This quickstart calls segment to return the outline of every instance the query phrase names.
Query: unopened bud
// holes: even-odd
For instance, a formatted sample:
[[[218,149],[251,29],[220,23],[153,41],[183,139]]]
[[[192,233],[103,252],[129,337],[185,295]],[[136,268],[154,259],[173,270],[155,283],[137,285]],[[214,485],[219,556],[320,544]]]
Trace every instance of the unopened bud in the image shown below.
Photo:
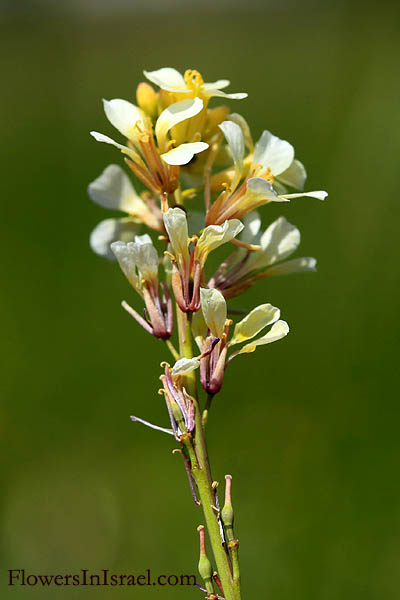
[[[231,501],[231,489],[232,475],[226,475],[225,478],[226,483],[225,486],[225,501],[224,506],[221,512],[221,517],[226,530],[227,537],[229,541],[234,539],[233,528],[233,524],[234,516],[233,509]]]
[[[155,118],[157,115],[157,95],[155,91],[152,86],[145,82],[143,82],[138,85],[136,92],[137,101],[138,105],[146,114],[152,118]]]
[[[199,533],[200,541],[200,556],[198,566],[199,573],[205,583],[206,588],[208,593],[213,593],[213,589],[212,582],[213,571],[212,566],[209,560],[206,552],[205,539],[205,535],[204,526],[200,525],[197,529]]]

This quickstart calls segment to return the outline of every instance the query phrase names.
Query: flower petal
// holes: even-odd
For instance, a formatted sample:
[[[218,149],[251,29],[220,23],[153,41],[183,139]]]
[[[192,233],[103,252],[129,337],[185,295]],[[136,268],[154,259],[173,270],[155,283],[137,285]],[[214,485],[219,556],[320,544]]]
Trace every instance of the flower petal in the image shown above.
[[[159,87],[165,90],[173,92],[187,92],[188,90],[185,81],[183,77],[176,69],[167,67],[165,68],[161,68],[157,70],[149,72],[144,70],[143,72],[147,79]]]
[[[299,190],[303,190],[307,175],[304,165],[298,160],[294,159],[291,165],[283,172],[279,175],[279,179],[283,184]]]
[[[192,99],[186,99],[170,105],[162,112],[157,120],[155,127],[155,133],[160,151],[163,152],[167,146],[167,134],[170,129],[179,123],[195,116],[202,110],[204,105],[202,100],[197,97]]]
[[[186,358],[180,358],[175,364],[172,369],[172,376],[185,375],[189,374],[200,366],[200,361],[195,358],[190,359]]]
[[[133,240],[136,233],[138,233],[140,226],[134,219],[129,217],[120,219],[116,218],[112,218],[101,221],[94,229],[91,233],[90,238],[90,246],[95,253],[110,260],[115,260],[115,257],[110,247],[111,243],[120,240],[127,242]]]
[[[141,274],[142,278],[146,281],[153,281],[157,279],[158,273],[159,259],[157,251],[152,242],[150,236],[146,235],[135,237],[135,241],[131,246],[131,250],[134,262],[135,262]]]
[[[206,92],[208,97],[220,97],[228,99],[238,99],[236,100],[244,99],[248,97],[248,93],[233,93],[227,94],[224,92],[217,89],[208,89]]]
[[[247,189],[246,194],[253,196],[257,198],[257,200],[263,200],[267,202],[281,202],[290,201],[285,198],[278,195],[270,182],[260,177],[253,177],[248,180],[247,185]]]
[[[252,338],[267,326],[277,321],[280,316],[280,310],[270,304],[263,304],[255,308],[243,319],[238,323],[235,326],[233,337],[230,342],[230,345],[237,344]]]
[[[129,214],[133,213],[137,214],[146,210],[146,206],[140,197],[135,191],[131,181],[122,168],[115,164],[111,164],[104,169],[100,176],[91,183],[88,188],[88,192],[91,199],[97,204],[105,208],[115,210],[120,210]]]
[[[254,145],[249,125],[242,115],[235,113],[231,113],[228,117],[229,120],[232,121],[241,127],[244,138],[245,144],[249,151],[253,151]]]
[[[219,90],[227,87],[231,84],[229,80],[222,79],[214,82],[207,82],[202,85],[203,89],[207,91],[210,90]]]
[[[270,132],[265,130],[256,145],[253,160],[253,165],[260,164],[265,168],[269,168],[273,175],[278,175],[285,171],[292,163],[294,159],[294,148],[290,143],[277,137]]]
[[[270,276],[286,275],[295,273],[306,272],[312,272],[316,271],[316,266],[317,262],[315,258],[311,257],[303,257],[291,260],[278,265],[275,265],[266,270],[266,273]]]
[[[203,266],[210,251],[214,250],[224,243],[228,242],[241,232],[244,226],[238,219],[233,219],[224,222],[222,226],[218,225],[211,225],[206,227],[199,238],[195,250],[195,258],[201,261]]]
[[[201,288],[200,291],[201,307],[205,321],[212,335],[221,338],[224,332],[227,315],[227,307],[226,302],[222,294],[217,289],[211,288]]]
[[[96,141],[106,143],[114,146],[120,150],[123,153],[131,157],[134,161],[138,162],[142,162],[136,152],[130,148],[126,146],[120,144],[116,142],[111,138],[105,135],[95,131],[91,131],[90,134]]]
[[[261,227],[261,220],[260,215],[258,211],[254,211],[244,216],[243,220],[244,228],[240,237],[243,242],[250,244],[254,243],[255,239],[256,239]]]
[[[166,230],[173,250],[178,261],[181,256],[186,264],[189,258],[188,245],[188,227],[186,214],[181,208],[169,208],[163,217]]]
[[[249,271],[264,268],[279,261],[283,260],[294,252],[299,246],[301,237],[300,232],[296,227],[287,221],[284,217],[280,217],[270,225],[262,235],[260,239],[261,249],[251,253],[247,260],[246,269]]]
[[[307,192],[291,194],[286,194],[279,197],[281,197],[287,199],[289,199],[301,197],[310,197],[315,198],[321,200],[325,200],[328,195],[329,194],[325,191],[321,190],[317,191]]]
[[[136,270],[136,266],[134,254],[134,244],[131,242],[126,243],[122,241],[116,241],[111,244],[111,249],[117,259],[121,269],[130,283],[135,289],[139,289],[139,279]]]
[[[103,99],[104,109],[106,115],[111,124],[124,136],[129,139],[136,139],[135,123],[139,122],[143,125],[144,114],[138,107],[127,101],[122,99],[113,99],[109,101]]]
[[[193,142],[191,143],[186,143],[182,144],[166,153],[162,154],[161,157],[167,164],[174,165],[184,165],[189,163],[192,159],[194,155],[199,153],[205,150],[209,147],[207,143],[201,142]]]
[[[243,160],[245,151],[244,138],[242,130],[240,126],[232,121],[223,121],[219,126],[223,133],[231,151],[235,167],[241,171],[243,167]]]
[[[238,354],[247,353],[251,353],[255,351],[257,347],[263,345],[271,343],[277,341],[281,339],[287,335],[289,331],[289,327],[287,323],[283,320],[279,320],[273,325],[271,329],[267,334],[251,343],[247,344],[239,350]]]

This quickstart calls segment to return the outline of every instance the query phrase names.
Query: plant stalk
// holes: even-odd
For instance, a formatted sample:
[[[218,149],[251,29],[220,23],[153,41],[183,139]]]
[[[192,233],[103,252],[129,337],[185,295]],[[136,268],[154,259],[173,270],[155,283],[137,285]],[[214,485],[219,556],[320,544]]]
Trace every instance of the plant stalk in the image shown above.
[[[234,585],[230,558],[222,544],[217,509],[215,505],[215,494],[212,484],[212,480],[207,451],[204,428],[197,393],[196,374],[193,372],[185,377],[185,385],[189,394],[193,397],[195,408],[195,422],[194,445],[197,461],[192,467],[192,473],[197,485],[215,562],[224,592],[225,600],[240,600],[240,586]],[[177,307],[177,318],[179,333],[179,344],[181,357],[193,358],[191,326],[190,318]]]

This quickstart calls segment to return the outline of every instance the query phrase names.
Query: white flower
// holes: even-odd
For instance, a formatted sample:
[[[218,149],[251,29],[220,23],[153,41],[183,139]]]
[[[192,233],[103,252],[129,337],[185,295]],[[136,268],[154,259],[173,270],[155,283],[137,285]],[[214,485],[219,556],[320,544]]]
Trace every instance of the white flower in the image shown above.
[[[132,250],[133,258],[143,279],[148,282],[156,282],[158,277],[159,257],[156,248],[155,248],[149,235],[145,233],[145,235],[135,237],[135,243],[132,244]]]
[[[132,241],[139,230],[139,223],[142,222],[154,229],[160,229],[160,216],[150,209],[136,192],[129,178],[119,166],[113,164],[106,167],[99,177],[88,186],[88,194],[95,203],[107,209],[119,210],[127,214],[131,217],[108,219],[102,222],[92,231],[90,244],[96,253],[111,259],[115,258],[110,249],[110,244],[115,241],[120,240],[125,242]]]
[[[119,99],[103,100],[105,113],[111,124],[125,137],[130,141],[134,148],[117,143],[111,138],[100,133],[92,131],[91,135],[98,141],[114,145],[136,163],[143,166],[145,157],[141,144],[141,140],[144,135],[153,136],[151,123],[140,108],[125,100]],[[189,98],[172,104],[163,111],[158,118],[155,125],[155,133],[160,155],[166,163],[174,165],[183,165],[190,161],[194,154],[201,152],[208,148],[208,144],[201,142],[182,144],[177,148],[168,151],[168,132],[178,124],[192,118],[201,112],[203,108],[203,101],[199,98]],[[176,152],[180,146],[182,151]]]
[[[243,319],[235,326],[233,337],[229,343],[230,346],[238,344],[253,338],[264,328],[272,324],[271,329],[263,336],[245,345],[233,354],[232,357],[241,354],[254,352],[258,346],[268,344],[280,340],[288,334],[289,330],[289,326],[285,321],[279,320],[280,314],[280,310],[270,304],[263,304],[254,309]]]
[[[196,96],[207,98],[215,96],[232,99],[242,99],[247,97],[247,93],[241,93],[227,94],[220,91],[231,84],[228,80],[221,80],[211,83],[205,83],[199,72],[194,70],[187,70],[183,75],[173,68],[166,67],[150,72],[144,70],[144,75],[153,83],[162,89],[175,94],[183,94],[187,95],[195,93]]]
[[[136,264],[134,258],[133,242],[126,243],[120,241],[111,243],[111,247],[112,251],[115,255],[122,270],[129,282],[137,291],[140,287],[138,276],[136,270]]]
[[[170,242],[178,263],[184,266],[188,266],[189,261],[188,240],[188,227],[186,214],[181,208],[169,208],[163,217],[165,226]]]
[[[303,190],[306,177],[306,172],[302,163],[294,158],[294,148],[290,143],[277,137],[265,129],[255,147],[249,171],[255,176],[249,178],[245,196],[242,200],[242,204],[253,209],[260,205],[273,201],[287,201],[293,198],[304,196],[312,197],[323,200],[327,197],[327,192],[323,191],[304,192],[293,194],[287,194],[284,185],[288,185],[296,189]],[[219,127],[223,132],[231,152],[236,170],[240,172],[240,176],[244,175],[243,160],[244,156],[245,136],[246,130],[242,122],[235,117],[235,123],[231,120],[223,122]],[[238,179],[234,180],[233,190],[237,185]],[[251,142],[247,136],[247,146]]]
[[[268,333],[254,341],[244,346],[239,350],[239,354],[247,353],[251,353],[255,351],[258,346],[269,344],[279,340],[286,336],[289,332],[289,327],[286,321],[278,320],[272,327]]]
[[[121,240],[124,242],[128,242],[133,240],[135,235],[139,232],[140,226],[135,219],[129,218],[124,218],[120,219],[116,218],[111,218],[102,221],[94,228],[90,235],[90,246],[95,253],[110,260],[115,260],[115,257],[111,249],[111,244],[117,240]]]
[[[122,270],[130,283],[141,294],[142,280],[155,289],[158,287],[158,274],[159,258],[156,250],[149,235],[144,235],[135,237],[135,242],[126,243],[118,241],[111,244],[111,249],[118,261]]]
[[[200,361],[195,358],[190,359],[186,358],[180,358],[175,364],[172,369],[171,373],[173,377],[180,375],[186,375],[190,373],[196,369],[200,366]]]
[[[238,235],[243,230],[243,224],[237,219],[225,221],[222,225],[210,225],[205,228],[199,238],[195,250],[195,258],[200,261],[201,265],[203,266],[210,252],[225,243],[228,242]]]
[[[270,304],[262,304],[253,309],[245,318],[235,325],[233,336],[230,341],[230,345],[238,344],[249,339],[251,339],[267,326],[277,321],[280,316],[280,310]]]
[[[246,227],[244,231],[246,231],[245,238],[246,243],[259,244],[261,248],[249,254],[244,267],[244,271],[248,273],[254,270],[264,269],[270,267],[267,271],[268,275],[287,274],[297,272],[314,271],[316,266],[316,260],[310,257],[295,259],[273,267],[270,266],[284,260],[296,251],[300,243],[301,238],[300,231],[283,217],[277,219],[259,236],[259,230],[261,223],[258,213],[254,212],[247,216],[245,221]]]
[[[222,294],[216,289],[212,289],[201,288],[200,290],[201,308],[205,322],[212,335],[221,339],[225,329],[225,324],[227,316],[227,309],[226,302]]]

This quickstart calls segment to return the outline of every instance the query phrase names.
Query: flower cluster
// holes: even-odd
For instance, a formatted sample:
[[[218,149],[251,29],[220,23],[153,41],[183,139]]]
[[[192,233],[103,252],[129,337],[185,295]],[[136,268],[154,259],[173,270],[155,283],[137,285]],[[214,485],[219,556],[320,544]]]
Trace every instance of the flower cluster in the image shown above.
[[[103,220],[91,233],[91,246],[96,253],[111,259],[116,257],[129,282],[145,303],[144,317],[124,302],[125,309],[151,334],[167,341],[174,331],[173,298],[179,311],[191,319],[193,336],[199,348],[200,358],[189,359],[200,368],[200,381],[207,394],[214,395],[220,390],[226,365],[233,356],[252,351],[259,345],[279,339],[288,333],[288,324],[279,320],[279,309],[263,303],[234,326],[233,338],[227,341],[232,321],[227,318],[226,300],[241,294],[259,279],[275,275],[315,270],[316,260],[310,257],[285,260],[299,248],[300,231],[281,216],[262,233],[259,208],[271,202],[287,202],[302,195],[322,199],[328,195],[323,191],[303,192],[307,173],[302,163],[296,158],[293,145],[265,130],[255,145],[245,118],[225,106],[209,107],[212,97],[239,100],[245,98],[245,93],[227,94],[222,90],[230,84],[226,79],[206,84],[198,71],[188,69],[183,75],[171,67],[143,73],[158,89],[145,82],[138,84],[137,105],[122,99],[104,100],[104,111],[109,121],[124,138],[121,143],[97,132],[90,132],[96,140],[114,145],[124,155],[126,164],[145,188],[138,194],[126,172],[118,165],[109,165],[98,178],[89,185],[89,194],[93,201],[106,208],[122,211],[126,216]],[[208,254],[229,241],[236,246],[207,281],[205,268]],[[227,357],[228,348],[252,338],[265,327],[272,324],[270,332]],[[143,226],[158,233],[158,240],[166,245],[161,258],[148,233],[139,235]],[[191,209],[195,197],[203,195],[205,205],[203,214]],[[163,281],[159,282],[159,268],[163,266]],[[173,355],[188,361],[177,352]],[[288,194],[288,187],[296,191]]]
[[[119,98],[103,101],[106,117],[122,138],[119,142],[99,132],[91,132],[95,140],[115,146],[123,155],[127,168],[133,173],[143,191],[137,192],[126,171],[118,164],[109,165],[89,186],[89,196],[100,206],[124,214],[101,221],[91,233],[90,244],[95,253],[117,262],[143,305],[138,311],[123,300],[122,306],[148,333],[163,340],[175,361],[172,367],[165,361],[160,377],[171,428],[159,427],[135,416],[131,419],[174,436],[179,443],[194,500],[203,505],[219,575],[213,572],[205,552],[203,527],[199,527],[201,559],[199,565],[209,600],[222,598],[214,593],[214,583],[226,600],[239,600],[237,548],[232,526],[233,515],[230,497],[231,476],[226,476],[225,507],[220,511],[215,485],[211,478],[205,442],[204,429],[212,398],[221,390],[227,366],[236,356],[252,353],[259,347],[280,340],[289,333],[289,325],[280,318],[280,310],[269,303],[260,304],[248,312],[230,309],[226,301],[242,294],[257,281],[272,276],[316,270],[316,260],[311,257],[288,258],[300,247],[300,231],[282,216],[275,220],[263,232],[260,208],[272,202],[285,203],[302,196],[325,200],[326,191],[305,191],[306,171],[290,143],[265,130],[255,145],[246,119],[225,105],[211,106],[212,99],[241,100],[248,94],[223,92],[230,82],[225,79],[206,84],[198,71],[188,69],[183,75],[171,67],[143,73],[149,82],[138,84],[135,104]],[[208,255],[219,248],[225,255],[214,273],[208,273]],[[197,393],[196,376],[207,396],[203,408]],[[202,212],[194,209],[196,198],[205,203]],[[244,313],[243,317],[235,323],[228,317]]]

